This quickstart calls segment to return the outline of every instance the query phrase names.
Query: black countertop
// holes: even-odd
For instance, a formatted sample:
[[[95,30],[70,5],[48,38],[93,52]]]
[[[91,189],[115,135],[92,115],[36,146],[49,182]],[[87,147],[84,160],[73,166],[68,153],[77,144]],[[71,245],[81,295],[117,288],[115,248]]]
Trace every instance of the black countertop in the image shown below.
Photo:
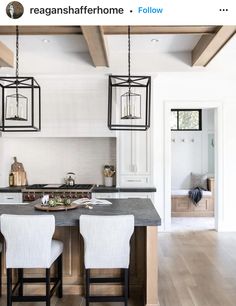
[[[9,193],[7,192],[12,193],[10,192],[16,193],[20,193],[24,187],[25,186],[21,187],[23,186],[16,186],[14,187],[0,187],[0,193]]]
[[[114,187],[116,186],[112,187],[99,186],[97,187],[95,186],[92,191],[92,192],[99,193],[107,193],[124,192],[156,192],[156,188],[154,187]]]
[[[95,186],[92,190],[92,192],[99,193],[108,193],[127,192],[156,192],[156,188],[154,187],[113,187],[107,187],[103,186],[99,185],[101,186]],[[14,187],[0,187],[0,193],[7,192],[22,192],[22,189],[25,189],[26,186],[18,186]]]
[[[161,226],[161,220],[153,204],[150,199],[109,199],[112,203],[112,205],[104,206],[102,205],[96,206],[91,210],[84,208],[80,207],[77,209],[68,211],[50,212],[44,212],[35,210],[34,205],[39,202],[39,199],[29,204],[7,205],[0,205],[0,214],[32,215],[54,214],[56,222],[56,226],[79,226],[79,221],[80,215],[84,214],[93,215],[121,215],[130,214],[134,215],[135,219],[135,226]]]

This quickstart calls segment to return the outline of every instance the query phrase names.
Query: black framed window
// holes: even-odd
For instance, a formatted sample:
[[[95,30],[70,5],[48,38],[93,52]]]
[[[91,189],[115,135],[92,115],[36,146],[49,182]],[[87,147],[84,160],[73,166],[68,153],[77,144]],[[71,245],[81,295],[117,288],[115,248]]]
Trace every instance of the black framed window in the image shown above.
[[[171,112],[171,130],[174,131],[198,131],[202,130],[202,110],[200,109],[172,109]]]

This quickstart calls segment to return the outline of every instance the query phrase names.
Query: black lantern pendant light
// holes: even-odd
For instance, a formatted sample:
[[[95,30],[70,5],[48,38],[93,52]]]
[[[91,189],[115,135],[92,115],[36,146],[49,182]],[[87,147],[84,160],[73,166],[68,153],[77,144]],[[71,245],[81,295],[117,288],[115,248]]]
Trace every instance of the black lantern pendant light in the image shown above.
[[[15,77],[0,77],[0,90],[1,88],[0,96],[2,103],[1,113],[0,118],[0,131],[7,132],[16,132],[39,131],[41,127],[41,98],[40,87],[36,80],[32,77],[19,77],[19,30],[17,25],[16,30],[16,70]]]
[[[117,76],[110,75],[109,78],[108,107],[108,127],[112,130],[135,130],[139,131],[146,130],[150,127],[150,107],[151,99],[150,101],[151,80],[151,76],[131,76],[131,62],[130,51],[131,47],[130,38],[130,26],[128,26],[128,76]]]

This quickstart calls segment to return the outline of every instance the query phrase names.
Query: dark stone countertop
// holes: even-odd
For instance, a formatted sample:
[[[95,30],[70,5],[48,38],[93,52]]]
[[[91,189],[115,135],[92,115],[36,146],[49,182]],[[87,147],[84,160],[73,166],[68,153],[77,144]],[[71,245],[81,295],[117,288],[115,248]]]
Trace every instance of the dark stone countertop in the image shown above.
[[[124,192],[156,192],[156,188],[154,187],[119,187],[112,186],[114,187],[109,187],[101,186],[101,185],[97,187],[95,186],[92,191],[92,192],[99,193],[107,193]]]
[[[92,192],[101,193],[107,193],[126,192],[156,192],[156,188],[154,187],[114,187],[116,186],[110,187],[106,187],[102,185],[98,186],[95,186],[92,190]],[[22,192],[22,188],[23,189],[27,186],[17,186],[13,187],[0,187],[0,193],[7,192]]]
[[[96,206],[91,210],[84,208],[80,207],[77,209],[68,211],[48,212],[44,212],[35,210],[34,205],[39,202],[39,199],[29,204],[7,205],[0,205],[0,214],[32,215],[47,214],[54,214],[56,222],[56,226],[79,226],[79,221],[80,215],[84,214],[93,215],[116,215],[131,214],[135,216],[135,226],[161,226],[161,220],[153,204],[150,199],[109,199],[113,204],[108,206],[102,205]]]
[[[16,186],[12,187],[1,187],[0,189],[0,193],[20,193],[25,186],[21,187],[23,186]]]

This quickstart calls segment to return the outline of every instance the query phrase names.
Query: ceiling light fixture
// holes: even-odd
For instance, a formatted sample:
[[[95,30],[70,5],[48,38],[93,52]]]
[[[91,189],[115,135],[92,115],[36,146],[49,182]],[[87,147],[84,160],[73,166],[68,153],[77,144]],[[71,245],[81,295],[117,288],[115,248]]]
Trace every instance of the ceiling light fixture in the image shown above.
[[[39,85],[36,80],[32,77],[23,77],[19,76],[19,29],[16,25],[16,66],[15,77],[0,77],[0,97],[2,104],[0,112],[0,131],[5,132],[26,132],[30,131],[32,132],[41,130],[41,90]]]
[[[153,43],[156,43],[160,41],[157,39],[153,39],[155,38],[151,39],[152,44]]]
[[[130,130],[143,131],[147,130],[150,126],[150,117],[151,95],[151,76],[131,76],[131,51],[130,26],[128,26],[128,75],[110,75],[109,78],[108,105],[108,125],[109,129],[114,130]]]

